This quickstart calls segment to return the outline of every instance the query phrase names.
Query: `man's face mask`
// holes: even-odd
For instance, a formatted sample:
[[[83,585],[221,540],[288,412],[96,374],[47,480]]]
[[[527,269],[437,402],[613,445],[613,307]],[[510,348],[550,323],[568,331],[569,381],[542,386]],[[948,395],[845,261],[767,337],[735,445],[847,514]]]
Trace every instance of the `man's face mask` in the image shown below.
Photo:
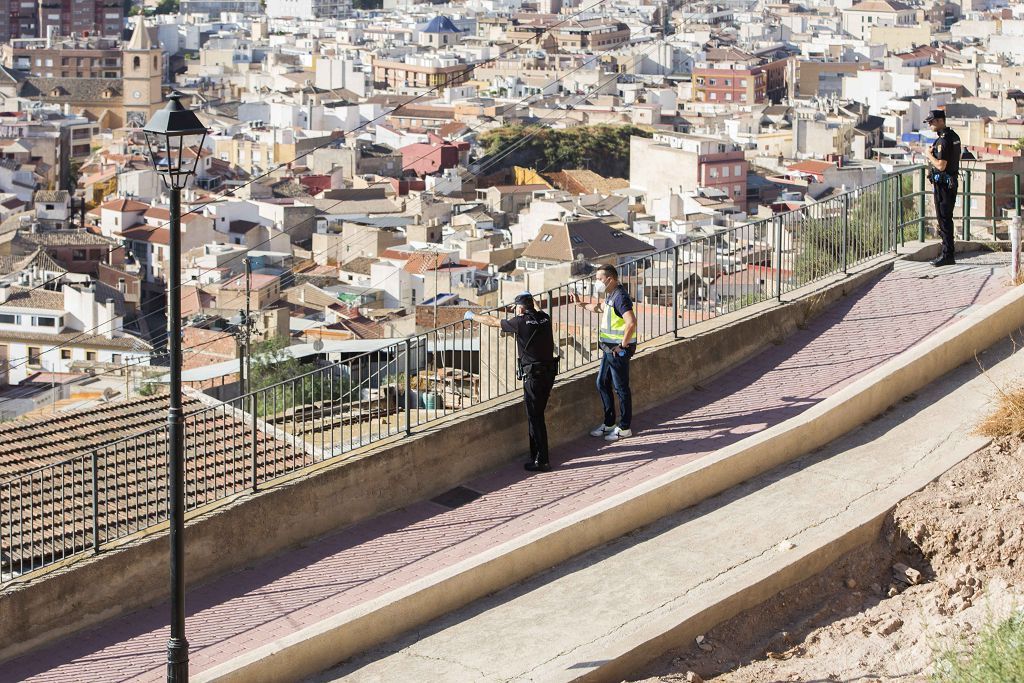
[[[607,286],[605,282],[598,279],[595,283],[595,292],[598,294],[602,294],[606,292]]]

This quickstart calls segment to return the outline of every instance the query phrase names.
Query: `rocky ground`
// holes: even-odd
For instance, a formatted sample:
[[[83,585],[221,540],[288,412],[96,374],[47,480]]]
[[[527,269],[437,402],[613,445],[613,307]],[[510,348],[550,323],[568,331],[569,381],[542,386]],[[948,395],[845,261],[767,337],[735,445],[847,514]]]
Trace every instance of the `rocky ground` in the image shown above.
[[[1000,438],[899,504],[887,520],[876,542],[844,557],[823,573],[776,596],[772,601],[716,627],[685,649],[668,654],[634,679],[649,681],[715,681],[721,683],[763,683],[783,681],[927,681],[937,651],[969,645],[980,628],[1024,606],[1024,448],[1019,438]]]

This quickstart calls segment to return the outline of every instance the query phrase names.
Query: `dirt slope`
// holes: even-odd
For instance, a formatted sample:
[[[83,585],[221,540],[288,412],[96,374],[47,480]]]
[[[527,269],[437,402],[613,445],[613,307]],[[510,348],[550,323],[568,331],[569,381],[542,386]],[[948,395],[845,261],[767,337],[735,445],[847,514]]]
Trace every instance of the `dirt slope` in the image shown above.
[[[766,604],[742,614],[707,633],[702,642],[665,656],[633,680],[670,681],[705,679],[723,683],[765,683],[781,681],[926,681],[935,651],[957,643],[969,642],[980,627],[1024,605],[1024,450],[1019,439],[1003,439],[971,456],[938,480],[901,502],[887,520],[879,540],[842,558],[823,573],[782,593]]]

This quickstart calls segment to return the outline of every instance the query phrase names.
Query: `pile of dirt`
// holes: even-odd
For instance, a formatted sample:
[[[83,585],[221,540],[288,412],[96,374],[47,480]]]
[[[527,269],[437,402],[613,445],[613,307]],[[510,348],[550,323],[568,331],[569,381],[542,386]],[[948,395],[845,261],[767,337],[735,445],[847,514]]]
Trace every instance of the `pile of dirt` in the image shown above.
[[[667,654],[638,677],[650,681],[710,680],[723,683],[764,683],[782,681],[860,680],[864,681],[925,680],[938,651],[969,645],[979,629],[1024,605],[1024,449],[1019,438],[1003,439],[976,453],[931,484],[901,502],[889,516],[877,541],[843,557],[822,573],[777,595],[771,601],[720,625],[683,650]]]

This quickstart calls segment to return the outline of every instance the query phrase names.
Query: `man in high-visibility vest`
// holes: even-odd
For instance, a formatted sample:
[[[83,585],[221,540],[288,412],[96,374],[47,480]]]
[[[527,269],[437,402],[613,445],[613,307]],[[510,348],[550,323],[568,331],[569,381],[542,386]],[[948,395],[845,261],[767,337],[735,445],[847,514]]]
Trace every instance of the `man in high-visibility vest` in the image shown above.
[[[585,303],[577,293],[573,295],[574,303],[601,316],[599,331],[599,344],[603,353],[597,383],[604,410],[603,423],[590,432],[591,436],[602,437],[609,442],[632,436],[631,425],[632,410],[629,380],[629,362],[636,349],[635,335],[637,323],[632,300],[623,286],[619,283],[617,269],[610,265],[601,265],[595,273],[596,291],[605,296],[604,303]],[[619,419],[616,425],[615,395],[619,401]]]

